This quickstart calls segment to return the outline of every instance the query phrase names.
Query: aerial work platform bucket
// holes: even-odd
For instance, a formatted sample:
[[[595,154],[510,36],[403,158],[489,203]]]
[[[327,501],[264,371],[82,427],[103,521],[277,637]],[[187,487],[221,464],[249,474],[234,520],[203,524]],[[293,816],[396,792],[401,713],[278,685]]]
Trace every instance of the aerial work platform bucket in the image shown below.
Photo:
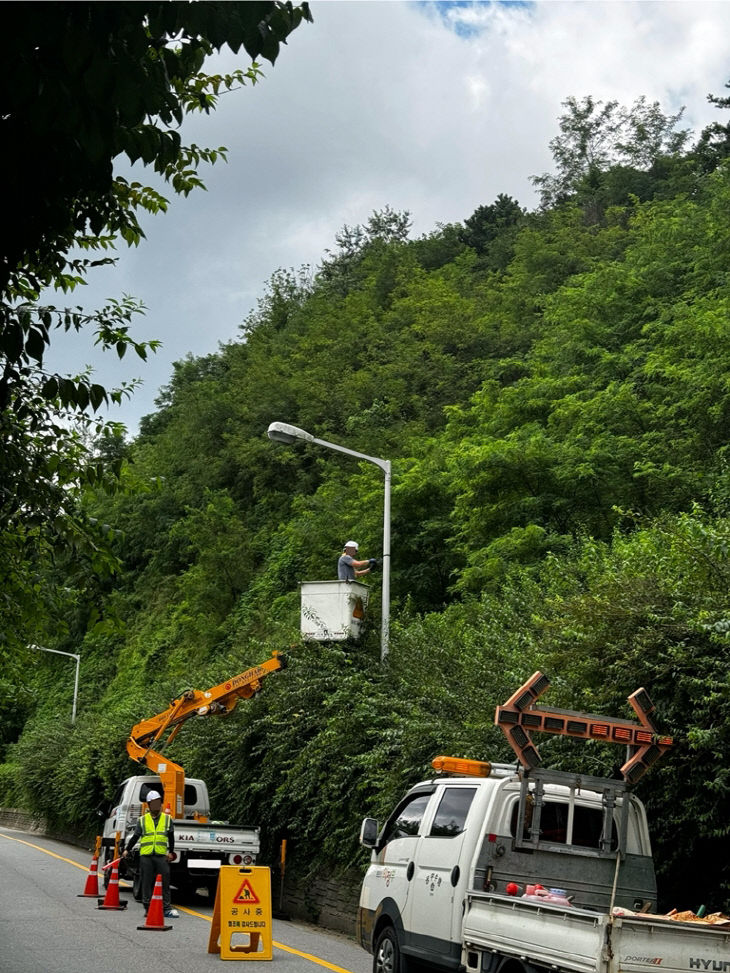
[[[356,639],[360,637],[369,597],[369,587],[357,581],[317,581],[300,583],[301,595],[301,633],[303,638],[321,641],[340,641],[348,639]]]

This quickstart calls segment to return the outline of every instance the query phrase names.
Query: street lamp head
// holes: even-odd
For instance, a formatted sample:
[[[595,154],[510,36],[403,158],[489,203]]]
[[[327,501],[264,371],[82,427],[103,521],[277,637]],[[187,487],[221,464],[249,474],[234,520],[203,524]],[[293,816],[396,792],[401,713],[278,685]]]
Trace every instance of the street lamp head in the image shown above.
[[[299,439],[309,442],[313,442],[314,438],[311,434],[300,428],[283,422],[272,422],[268,428],[267,433],[268,437],[273,441],[279,442],[290,445]]]

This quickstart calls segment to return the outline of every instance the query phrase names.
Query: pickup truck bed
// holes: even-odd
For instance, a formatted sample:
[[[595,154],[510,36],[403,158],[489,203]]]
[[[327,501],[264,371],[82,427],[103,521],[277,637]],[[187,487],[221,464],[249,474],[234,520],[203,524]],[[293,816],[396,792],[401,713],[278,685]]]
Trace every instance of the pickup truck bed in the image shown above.
[[[513,957],[524,964],[584,973],[648,973],[649,968],[659,967],[668,973],[690,973],[695,970],[722,973],[730,972],[730,927],[643,916],[613,916],[603,913],[489,893],[469,892],[467,898],[463,928],[464,962],[468,973],[489,973],[492,957]]]

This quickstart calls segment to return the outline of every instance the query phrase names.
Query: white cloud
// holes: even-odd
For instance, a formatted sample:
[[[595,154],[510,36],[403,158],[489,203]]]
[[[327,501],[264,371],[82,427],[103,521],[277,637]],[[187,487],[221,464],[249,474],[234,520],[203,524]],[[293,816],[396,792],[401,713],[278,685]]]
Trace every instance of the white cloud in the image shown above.
[[[431,231],[438,222],[460,221],[504,191],[530,207],[536,201],[528,177],[550,168],[549,140],[555,133],[563,99],[588,94],[629,104],[643,94],[670,114],[686,104],[685,124],[697,130],[719,114],[706,101],[707,92],[722,93],[728,74],[726,39],[730,32],[730,5],[696,0],[669,2],[569,2],[546,0],[533,4],[443,4],[440,12],[413,2],[316,2],[311,3],[315,23],[301,25],[259,86],[224,96],[215,115],[187,120],[182,133],[187,142],[229,146],[229,161],[203,173],[209,191],[173,201],[167,215],[145,221],[149,240],[136,251],[123,253],[116,271],[101,271],[80,297],[86,306],[125,291],[141,298],[150,310],[138,329],[140,337],[162,337],[165,349],[149,364],[114,367],[86,345],[59,340],[54,361],[64,370],[93,359],[100,380],[110,382],[137,374],[145,379],[144,389],[116,416],[135,428],[140,415],[152,411],[157,388],[168,380],[174,359],[216,351],[219,341],[231,340],[276,268],[318,263],[341,225],[365,222],[374,208],[410,209],[416,235]]]

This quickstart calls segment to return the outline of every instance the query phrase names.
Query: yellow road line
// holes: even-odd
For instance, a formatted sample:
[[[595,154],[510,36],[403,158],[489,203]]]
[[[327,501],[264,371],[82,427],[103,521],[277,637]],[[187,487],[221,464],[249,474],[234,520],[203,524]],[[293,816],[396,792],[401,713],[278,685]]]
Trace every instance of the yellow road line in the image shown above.
[[[351,973],[351,971],[329,963],[319,958],[291,947],[273,941],[273,946],[280,949],[310,961],[327,969],[336,973]]]
[[[272,946],[305,959],[336,973],[352,973],[348,970],[330,963],[315,956],[277,942],[272,940]],[[0,837],[25,845],[57,859],[72,865],[82,870],[87,871],[86,867],[72,860],[68,859],[40,846],[24,840],[15,838],[0,831]],[[187,914],[211,922],[213,917],[183,907],[179,907]]]
[[[0,837],[28,846],[44,853],[57,859],[65,862],[85,871],[89,869],[72,860],[65,858],[50,851],[42,847],[27,841],[9,836],[9,835],[0,832]]]

